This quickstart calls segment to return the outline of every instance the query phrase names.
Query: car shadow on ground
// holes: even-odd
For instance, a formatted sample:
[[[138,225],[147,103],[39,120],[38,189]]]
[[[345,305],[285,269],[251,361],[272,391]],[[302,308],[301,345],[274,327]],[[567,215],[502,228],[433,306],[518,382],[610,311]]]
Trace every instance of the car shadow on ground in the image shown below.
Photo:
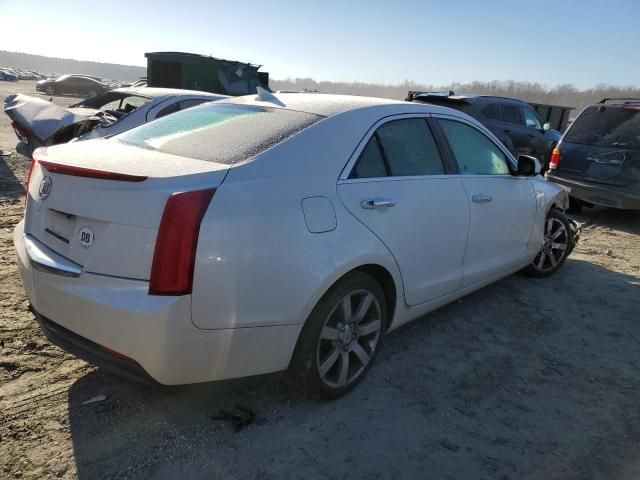
[[[640,235],[640,211],[628,210],[624,210],[602,207],[595,207],[591,208],[584,208],[580,214],[567,214],[572,218],[586,226],[593,225],[602,226],[626,232]]]
[[[481,290],[388,335],[374,367],[360,386],[339,401],[322,403],[307,400],[272,379],[262,383],[197,385],[174,388],[147,387],[97,370],[76,381],[69,392],[68,407],[77,472],[80,479],[107,478],[423,478],[428,471],[436,478],[636,478],[640,473],[640,324],[636,313],[640,310],[640,288],[636,277],[616,273],[584,261],[571,259],[552,279],[530,279],[516,274]],[[256,422],[237,433],[229,423],[212,419],[221,408],[229,409],[238,404],[256,411]],[[81,404],[101,393],[108,399],[87,405]]]
[[[10,166],[9,162],[22,161],[30,161],[26,159],[21,160],[19,155],[13,154],[11,155],[0,155],[0,199],[16,199],[24,196],[26,192],[24,187],[20,180],[14,175],[14,169]]]

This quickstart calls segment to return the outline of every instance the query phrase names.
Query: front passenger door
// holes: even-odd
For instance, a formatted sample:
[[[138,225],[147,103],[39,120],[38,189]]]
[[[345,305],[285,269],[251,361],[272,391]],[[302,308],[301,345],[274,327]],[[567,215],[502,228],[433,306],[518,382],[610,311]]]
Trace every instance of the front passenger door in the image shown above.
[[[533,185],[528,177],[511,176],[509,160],[501,148],[491,139],[475,126],[459,120],[440,118],[438,123],[446,138],[448,146],[458,165],[459,175],[470,204],[469,233],[463,267],[464,275],[463,286],[466,287],[502,274],[519,266],[523,267],[530,261],[527,247],[532,230],[536,211],[536,203]]]

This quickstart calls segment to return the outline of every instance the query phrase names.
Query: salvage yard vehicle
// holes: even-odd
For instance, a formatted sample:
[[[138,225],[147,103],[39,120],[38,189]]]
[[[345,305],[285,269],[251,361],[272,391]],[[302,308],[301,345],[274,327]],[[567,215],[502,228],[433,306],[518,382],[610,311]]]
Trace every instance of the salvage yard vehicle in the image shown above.
[[[70,107],[65,108],[39,98],[19,94],[8,96],[4,104],[4,111],[10,118],[19,141],[15,151],[30,157],[35,148],[69,142],[69,141],[111,136],[125,131],[168,114],[205,102],[227,98],[227,96],[187,90],[141,87],[143,88],[123,88],[112,90],[102,95],[87,99]]]
[[[552,154],[549,170],[546,175],[547,180],[563,185],[569,192],[572,210],[578,211],[584,206],[596,205],[621,209],[640,210],[640,99],[628,98],[608,98],[585,108],[565,133]]]
[[[93,97],[104,93],[113,88],[113,85],[103,82],[100,78],[85,75],[71,74],[67,74],[56,78],[41,80],[36,83],[36,90],[50,95],[71,95]]]
[[[549,123],[543,124],[534,109],[526,102],[511,98],[481,95],[456,94],[451,91],[447,93],[433,92],[420,92],[410,91],[406,100],[428,103],[450,107],[470,115],[482,123],[516,155],[530,155],[535,157],[540,161],[543,173],[547,168],[549,159],[553,149],[561,138],[561,133],[551,128]]]
[[[372,366],[385,333],[518,270],[544,278],[561,268],[575,241],[568,219],[559,211],[567,204],[564,189],[541,178],[537,160],[523,155],[516,160],[491,132],[471,117],[446,107],[371,98],[302,93],[274,95],[260,89],[258,96],[237,97],[186,109],[105,140],[92,140],[36,150],[28,182],[26,214],[13,233],[22,282],[43,331],[52,342],[86,360],[136,378],[171,385],[221,380],[288,370],[288,377],[309,395],[333,399],[351,390]]]

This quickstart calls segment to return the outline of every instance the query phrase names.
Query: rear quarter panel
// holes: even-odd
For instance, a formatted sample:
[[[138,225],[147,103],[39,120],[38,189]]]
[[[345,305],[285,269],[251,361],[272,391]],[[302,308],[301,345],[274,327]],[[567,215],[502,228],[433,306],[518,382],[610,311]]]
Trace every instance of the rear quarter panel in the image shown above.
[[[378,264],[387,269],[394,279],[399,296],[402,291],[402,281],[395,261],[386,247],[344,208],[337,196],[336,185],[339,175],[359,142],[378,117],[370,112],[349,112],[322,121],[263,153],[258,158],[232,168],[221,187],[217,190],[201,226],[195,272],[192,302],[193,323],[200,328],[215,329],[294,324],[303,323],[317,302],[332,284],[348,271],[365,264]],[[326,197],[335,209],[337,227],[332,232],[310,233],[306,225],[301,203],[307,197]]]

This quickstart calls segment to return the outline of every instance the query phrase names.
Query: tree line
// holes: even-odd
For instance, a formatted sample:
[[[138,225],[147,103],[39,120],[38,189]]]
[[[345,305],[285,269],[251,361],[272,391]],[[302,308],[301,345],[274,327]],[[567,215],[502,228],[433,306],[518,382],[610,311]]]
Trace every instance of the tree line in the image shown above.
[[[531,102],[566,106],[575,108],[577,113],[585,106],[599,101],[604,98],[621,97],[640,98],[640,88],[629,86],[614,86],[603,84],[599,84],[592,88],[581,90],[570,84],[564,84],[550,87],[541,83],[509,80],[501,81],[496,80],[488,82],[476,81],[468,83],[455,83],[443,86],[425,85],[408,80],[400,84],[394,85],[386,85],[355,82],[341,82],[317,81],[311,78],[289,78],[282,80],[270,80],[270,87],[274,90],[289,90],[380,97],[401,100],[405,99],[409,90],[440,92],[446,92],[451,90],[457,93],[468,93],[509,97]]]

